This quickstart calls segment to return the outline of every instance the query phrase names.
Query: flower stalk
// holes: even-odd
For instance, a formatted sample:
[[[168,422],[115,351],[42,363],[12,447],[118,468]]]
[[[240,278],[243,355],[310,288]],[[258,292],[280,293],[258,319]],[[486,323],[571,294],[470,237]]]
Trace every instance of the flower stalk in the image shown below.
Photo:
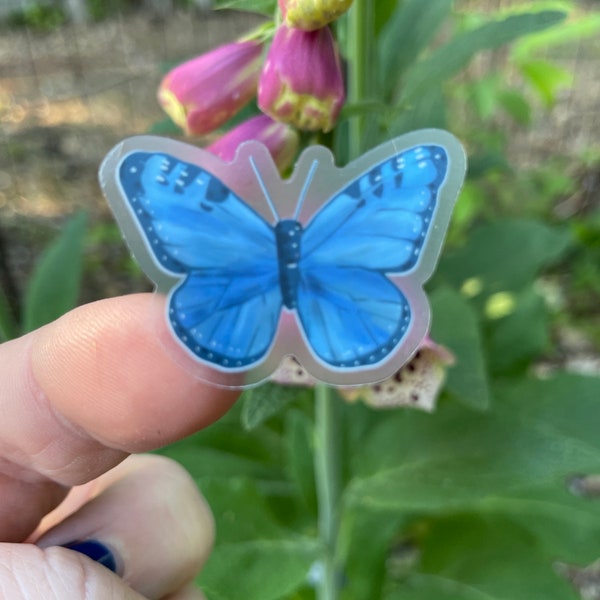
[[[338,600],[340,593],[340,583],[343,577],[343,565],[339,564],[337,547],[339,534],[342,482],[342,442],[341,427],[343,403],[334,397],[333,390],[324,384],[318,384],[315,388],[315,473],[319,515],[318,524],[319,534],[324,550],[322,573],[317,585],[317,600]],[[356,0],[342,21],[346,30],[342,40],[341,53],[348,61],[348,101],[358,104],[368,99],[370,92],[369,66],[371,58],[373,15],[372,0]],[[367,123],[363,117],[357,117],[351,120],[348,132],[349,159],[357,158],[362,153]]]
[[[352,105],[360,105],[369,100],[373,81],[376,71],[372,66],[376,64],[371,41],[374,37],[374,16],[372,4],[369,0],[356,0],[348,13],[345,21],[346,33],[343,40],[344,46],[341,50],[348,63],[348,103]],[[356,159],[365,149],[365,140],[368,129],[368,117],[364,115],[357,115],[349,121],[349,160]]]
[[[322,563],[322,569],[317,585],[317,600],[336,600],[339,596],[339,585],[341,578],[341,569],[337,562],[337,543],[339,530],[341,482],[341,411],[344,404],[336,398],[331,387],[319,383],[315,387],[315,447],[314,452],[316,487],[318,506],[318,530],[324,552]]]

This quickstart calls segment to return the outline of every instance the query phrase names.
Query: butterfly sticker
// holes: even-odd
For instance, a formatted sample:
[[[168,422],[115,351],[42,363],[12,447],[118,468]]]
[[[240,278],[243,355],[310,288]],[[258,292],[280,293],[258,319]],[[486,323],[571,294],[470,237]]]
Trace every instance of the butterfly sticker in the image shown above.
[[[429,330],[429,308],[423,285],[433,272],[466,168],[464,151],[454,136],[441,130],[422,130],[397,138],[375,148],[343,168],[336,167],[331,152],[322,146],[309,147],[300,157],[289,180],[280,177],[266,147],[256,141],[242,143],[232,163],[225,163],[207,151],[168,139],[146,136],[125,139],[108,154],[100,169],[100,182],[134,256],[161,293],[168,294],[167,317],[172,334],[187,355],[186,364],[212,383],[237,387],[254,384],[271,375],[284,356],[294,356],[313,377],[333,385],[356,385],[376,382],[392,375],[413,354]]]

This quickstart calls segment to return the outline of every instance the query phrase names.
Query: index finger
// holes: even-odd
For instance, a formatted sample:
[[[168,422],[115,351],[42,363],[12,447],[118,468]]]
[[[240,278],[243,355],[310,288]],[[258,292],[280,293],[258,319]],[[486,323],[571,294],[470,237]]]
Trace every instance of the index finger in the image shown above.
[[[212,386],[189,374],[172,356],[165,346],[173,343],[164,318],[164,300],[152,294],[141,294],[104,300],[80,307],[41,329],[0,347],[0,493],[3,500],[2,520],[11,503],[7,492],[17,502],[23,487],[35,484],[44,487],[42,498],[52,505],[56,503],[57,492],[53,485],[72,486],[92,479],[116,464],[129,453],[159,447],[204,427],[224,414],[235,400],[238,392]]]

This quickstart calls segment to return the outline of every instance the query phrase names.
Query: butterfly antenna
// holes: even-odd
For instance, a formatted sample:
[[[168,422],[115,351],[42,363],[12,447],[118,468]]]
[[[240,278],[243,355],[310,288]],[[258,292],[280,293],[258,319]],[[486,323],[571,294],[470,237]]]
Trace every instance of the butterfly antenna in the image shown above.
[[[277,222],[280,218],[268,192],[265,185],[263,180],[254,161],[254,157],[250,156],[249,160],[263,193],[266,200]]]
[[[314,160],[311,166],[305,182],[302,188],[296,209],[293,218],[297,219],[311,182],[314,176],[315,171],[318,165],[318,160]]]

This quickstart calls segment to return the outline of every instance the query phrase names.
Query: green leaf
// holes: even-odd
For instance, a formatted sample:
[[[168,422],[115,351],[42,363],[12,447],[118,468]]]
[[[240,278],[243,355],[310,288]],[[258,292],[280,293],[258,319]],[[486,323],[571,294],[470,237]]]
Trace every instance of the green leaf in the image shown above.
[[[421,572],[410,576],[394,593],[386,596],[386,600],[455,600],[529,600],[533,599],[556,600],[576,600],[577,596],[567,582],[559,577],[551,568],[556,556],[550,555],[538,546],[536,538],[526,529],[506,518],[486,519],[471,515],[457,515],[429,521],[427,525],[428,530],[422,541]]]
[[[426,415],[408,412],[394,416],[374,429],[362,447],[362,456],[356,458],[355,476],[345,493],[345,499],[350,507],[360,506],[367,510],[393,510],[435,514],[460,511],[486,511],[507,504],[535,507],[527,497],[541,488],[560,489],[570,474],[592,472],[600,465],[600,440],[595,415],[600,407],[600,378],[560,375],[548,380],[528,379],[519,384],[512,381],[497,392],[498,398],[491,412],[478,413],[450,404],[442,404],[435,415]]]
[[[446,101],[441,86],[432,85],[428,90],[427,94],[416,102],[400,107],[397,111],[397,116],[390,125],[386,127],[382,133],[381,142],[386,141],[390,135],[400,135],[407,132],[424,128],[444,128],[446,125]]]
[[[198,581],[209,598],[215,597],[221,600],[279,600],[286,598],[295,591],[305,585],[310,568],[318,557],[318,546],[315,541],[309,538],[297,538],[286,540],[258,540],[239,543],[218,545],[214,550]]]
[[[242,478],[202,482],[201,488],[214,512],[216,523],[218,543],[200,577],[200,584],[210,598],[213,592],[215,597],[234,600],[241,598],[267,600],[281,598],[304,584],[310,567],[317,557],[319,547],[314,539],[297,535],[287,530],[278,523],[265,501],[265,496],[252,481]]]
[[[487,350],[486,354],[489,358],[490,368],[497,373],[505,372],[519,365],[527,365],[532,359],[537,358],[550,347],[549,324],[548,316],[544,301],[535,290],[529,288],[521,293],[513,295],[515,305],[511,314],[490,324],[490,333],[487,340]]]
[[[522,219],[505,219],[486,224],[473,231],[466,245],[459,249],[444,252],[438,270],[438,277],[451,283],[453,287],[462,288],[467,281],[476,281],[480,290],[480,296],[484,299],[491,294],[504,291],[518,291],[527,286],[547,267],[562,258],[572,243],[571,233],[565,228],[552,227],[537,221]]]
[[[181,128],[176,125],[169,117],[164,119],[153,123],[148,129],[148,133],[154,135],[173,136],[177,136],[182,134]]]
[[[546,379],[525,379],[516,384],[509,382],[498,388],[503,412],[509,413],[530,428],[541,427],[550,432],[558,439],[570,440],[574,448],[579,443],[597,450],[600,446],[600,437],[598,433],[598,420],[590,416],[597,415],[600,408],[600,378],[558,373],[554,376]],[[597,470],[599,462],[592,470]],[[586,472],[583,465],[580,470]]]
[[[570,87],[573,81],[573,74],[567,70],[545,60],[530,60],[520,63],[520,69],[521,73],[537,92],[546,107],[552,107],[556,100],[557,95],[560,89]]]
[[[7,301],[0,288],[0,343],[16,337],[18,334],[18,328]]]
[[[260,540],[286,540],[294,534],[286,529],[277,521],[273,512],[267,503],[267,498],[258,484],[246,476],[224,478],[210,478],[200,480],[200,488],[212,508],[216,523],[218,534],[218,543],[223,545]]]
[[[528,34],[542,30],[557,24],[565,19],[565,13],[557,11],[546,11],[538,13],[511,15],[503,20],[490,22],[473,30],[456,35],[447,43],[438,48],[427,58],[416,63],[407,73],[400,98],[401,103],[408,104],[426,96],[430,87],[448,79],[456,74],[470,62],[474,55],[483,50],[496,48]]]
[[[262,14],[269,16],[274,14],[277,7],[277,0],[215,0],[215,9],[228,9],[237,10]]]
[[[378,48],[379,52],[379,77],[384,97],[388,97],[398,83],[406,69],[414,62],[433,37],[440,26],[449,15],[452,7],[452,0],[438,0],[434,2],[422,2],[422,0],[406,0],[397,4],[396,9],[379,36]]]
[[[244,428],[249,431],[253,429],[278,413],[293,402],[309,397],[312,393],[310,389],[279,385],[271,382],[268,382],[246,391],[243,395],[242,400],[243,404],[241,417]]]
[[[290,478],[296,486],[297,490],[304,502],[306,508],[312,514],[317,514],[317,504],[314,465],[314,431],[312,421],[303,413],[297,410],[289,410],[286,414],[286,433],[285,437],[287,465]]]
[[[384,27],[389,21],[392,15],[402,0],[378,0],[376,4],[374,4],[375,16],[375,30],[377,37]]]
[[[283,478],[284,468],[283,462],[284,450],[284,442],[279,432],[274,431],[266,427],[257,427],[251,436],[239,426],[240,416],[239,402],[230,412],[217,423],[187,438],[160,450],[161,453],[181,462],[195,479],[218,479],[245,476],[252,477],[255,481],[267,483],[272,482],[280,483]]]
[[[553,28],[519,40],[513,47],[511,53],[516,61],[528,60],[537,53],[547,53],[549,49],[559,46],[564,46],[568,44],[573,44],[575,48],[579,46],[585,38],[596,37],[600,34],[600,13],[596,11],[584,11],[572,10],[568,20],[559,27]]]
[[[499,79],[496,72],[470,83],[468,87],[468,99],[474,106],[479,116],[483,119],[488,119],[493,116],[497,108],[499,92],[499,86],[504,84]]]
[[[520,91],[511,89],[505,89],[498,92],[498,100],[501,106],[507,114],[515,120],[519,124],[525,126],[530,125],[532,118],[532,107]]]
[[[203,447],[196,444],[182,442],[162,450],[161,453],[181,463],[197,481],[207,478],[219,478],[238,477],[242,475],[253,477],[255,481],[278,481],[281,477],[281,470],[269,463],[254,457],[246,457],[234,452],[212,448]]]
[[[389,110],[386,105],[378,101],[373,101],[375,100],[352,104],[346,103],[343,107],[339,119],[342,120],[351,118],[357,116],[363,116],[371,114],[379,113],[383,114]]]
[[[342,596],[343,600],[370,600],[381,597],[386,571],[386,562],[389,562],[390,549],[405,517],[396,511],[367,511],[360,509],[346,512],[341,526],[340,543],[341,551],[346,571],[352,574],[344,586]]]
[[[448,371],[446,387],[459,400],[467,405],[480,410],[485,409],[489,406],[491,394],[489,388],[486,366],[484,362],[482,341],[476,314],[467,301],[459,294],[448,288],[442,288],[430,295],[432,310],[432,337],[438,342],[448,347],[456,357],[456,362]]]
[[[68,222],[59,236],[43,253],[36,266],[27,287],[24,300],[24,320],[23,327],[24,331],[30,331],[56,319],[74,307],[79,294],[82,271],[83,248],[87,217],[83,212],[74,217]]]

